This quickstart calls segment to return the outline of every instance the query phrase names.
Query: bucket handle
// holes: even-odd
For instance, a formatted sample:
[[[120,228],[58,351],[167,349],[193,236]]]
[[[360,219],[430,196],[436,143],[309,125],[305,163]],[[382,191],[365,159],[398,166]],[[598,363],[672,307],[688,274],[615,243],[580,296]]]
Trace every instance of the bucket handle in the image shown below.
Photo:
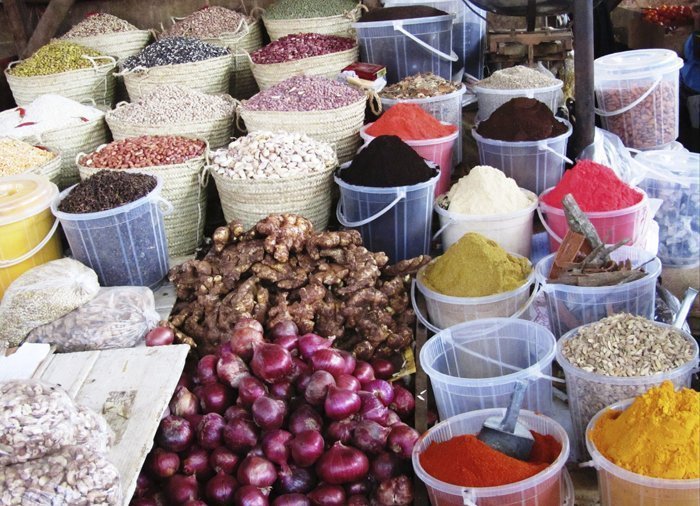
[[[448,228],[455,223],[455,219],[454,221],[453,219],[448,217],[445,224],[433,235],[432,240],[433,241],[434,241]]]
[[[441,58],[453,62],[457,62],[458,58],[457,54],[453,51],[449,55],[437,49],[429,44],[418,38],[403,28],[403,22],[400,20],[395,20],[393,23],[394,30],[399,32],[421,46],[428,51],[433,53],[437,55]]]
[[[167,216],[171,214],[174,210],[174,206],[170,201],[163,198],[162,196],[158,195],[154,199],[157,205],[158,204],[163,216]]]
[[[537,212],[539,219],[546,231],[557,243],[562,244],[563,240],[549,225],[545,219],[543,215],[542,210],[540,204],[537,207]]]
[[[398,192],[397,197],[389,204],[381,210],[370,217],[357,221],[348,221],[343,214],[342,197],[339,201],[336,208],[336,216],[340,224],[347,228],[353,228],[365,225],[375,220],[385,214],[398,204],[403,199],[406,197],[406,190],[402,188]]]
[[[566,156],[558,152],[549,146],[547,145],[546,141],[539,141],[537,145],[538,150],[542,151],[546,151],[551,153],[555,155],[559,158],[572,165],[575,163]]]
[[[662,80],[662,76],[658,76],[653,84],[649,88],[648,90],[635,100],[626,106],[616,110],[612,111],[604,111],[598,108],[594,108],[595,113],[600,116],[604,117],[608,117],[618,115],[626,112],[630,110],[638,105],[643,101],[658,87]]]
[[[50,241],[57,229],[59,224],[59,220],[55,218],[52,226],[46,236],[42,240],[42,241],[29,251],[17,258],[10,260],[0,260],[0,268],[7,268],[18,264],[30,258],[36,254]]]

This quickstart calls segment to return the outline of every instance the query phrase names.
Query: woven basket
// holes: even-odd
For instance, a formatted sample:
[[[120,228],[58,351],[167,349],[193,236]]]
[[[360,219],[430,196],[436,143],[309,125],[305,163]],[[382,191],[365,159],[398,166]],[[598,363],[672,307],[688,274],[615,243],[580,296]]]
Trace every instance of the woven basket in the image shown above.
[[[352,159],[361,143],[359,133],[365,119],[365,108],[367,99],[363,98],[354,103],[335,109],[316,111],[261,111],[246,109],[244,101],[237,109],[237,113],[244,122],[248,131],[269,130],[272,124],[277,129],[293,132],[302,132],[315,139],[334,145],[340,164]]]
[[[174,209],[172,213],[164,216],[165,231],[168,244],[168,252],[171,257],[191,255],[200,244],[204,236],[205,215],[207,199],[206,182],[203,176],[208,152],[201,156],[191,159],[184,163],[171,165],[129,169],[98,169],[81,165],[78,161],[84,154],[78,154],[75,159],[81,179],[86,179],[101,170],[117,170],[121,172],[140,173],[158,176],[163,179],[162,197],[171,203]],[[97,150],[103,149],[101,145]]]
[[[334,78],[347,66],[359,60],[359,45],[348,50],[286,62],[266,64],[254,64],[251,59],[249,63],[253,75],[260,89],[264,90],[290,77],[297,75],[313,75]]]
[[[219,195],[226,222],[236,221],[241,222],[246,230],[270,214],[283,213],[294,213],[305,217],[311,221],[317,231],[325,230],[329,219],[331,204],[331,191],[334,167],[330,167],[326,172],[280,179],[234,179],[218,174],[215,170],[211,170]]]
[[[115,140],[146,135],[175,135],[206,140],[212,149],[227,146],[233,136],[234,118],[235,111],[223,118],[192,122],[149,125],[138,123],[130,123],[119,120],[114,117],[113,111],[108,111],[106,115],[106,121]],[[228,100],[235,104],[234,99],[227,95],[222,95]],[[119,103],[115,109],[122,107],[126,103]]]
[[[357,32],[352,28],[352,24],[357,21],[360,17],[362,10],[367,8],[361,4],[357,4],[359,5],[347,13],[335,16],[311,18],[287,19],[272,20],[268,19],[263,16],[263,20],[266,30],[272,42],[286,35],[297,33],[314,33],[331,35],[335,35],[354,38]]]
[[[102,56],[98,57],[86,57],[93,63],[93,68],[89,68],[39,76],[32,76],[28,77],[12,75],[7,71],[19,62],[12,62],[5,71],[5,75],[15,100],[18,106],[27,105],[41,95],[53,93],[79,102],[92,101],[98,104],[110,107],[114,106],[116,80],[113,74],[113,70],[116,65],[116,60],[110,56]],[[97,64],[96,60],[108,60],[108,63]]]
[[[47,177],[50,181],[58,186],[60,183],[62,160],[62,155],[58,150],[49,148],[42,146],[36,146],[54,153],[56,156],[52,159],[42,165],[32,168],[27,172]]]
[[[131,30],[129,31],[108,33],[100,35],[81,37],[75,37],[61,40],[73,42],[83,46],[97,50],[103,54],[112,56],[118,59],[124,59],[139,53],[142,49],[146,47],[152,36],[151,32],[147,30]]]
[[[209,94],[223,94],[228,93],[229,83],[233,66],[233,55],[226,55],[202,61],[170,65],[166,65],[148,68],[138,68],[121,72],[117,75],[124,77],[124,81],[131,101],[134,102],[157,87],[166,84],[175,84]]]

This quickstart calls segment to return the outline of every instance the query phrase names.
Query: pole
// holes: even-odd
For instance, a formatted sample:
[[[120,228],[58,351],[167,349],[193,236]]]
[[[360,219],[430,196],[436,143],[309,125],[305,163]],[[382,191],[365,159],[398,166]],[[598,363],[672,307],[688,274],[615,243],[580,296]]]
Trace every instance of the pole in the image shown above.
[[[56,32],[59,26],[75,2],[75,0],[50,0],[50,1],[39,21],[28,43],[22,56],[26,58],[32,54],[42,46],[49,42]]]
[[[574,150],[576,157],[584,148],[593,143],[595,127],[594,98],[594,77],[593,64],[594,58],[593,29],[593,0],[574,0],[573,17],[574,58],[575,76],[575,112],[576,126],[573,134]]]

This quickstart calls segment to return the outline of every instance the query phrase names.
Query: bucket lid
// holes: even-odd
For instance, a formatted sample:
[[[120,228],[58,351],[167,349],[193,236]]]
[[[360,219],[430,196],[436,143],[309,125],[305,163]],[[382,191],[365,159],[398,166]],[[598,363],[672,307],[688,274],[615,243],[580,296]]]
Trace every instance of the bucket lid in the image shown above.
[[[604,80],[627,79],[661,75],[679,70],[683,65],[683,61],[675,51],[664,49],[641,49],[610,54],[599,58],[594,61],[594,81]]]
[[[49,181],[48,177],[31,174],[22,174],[24,175],[11,176],[0,178],[0,226],[16,222],[35,215],[49,207],[52,200],[58,193],[58,187]]]
[[[649,171],[645,178],[665,180],[685,185],[700,184],[700,154],[687,151],[673,150],[653,150],[639,153],[634,159],[646,167]]]

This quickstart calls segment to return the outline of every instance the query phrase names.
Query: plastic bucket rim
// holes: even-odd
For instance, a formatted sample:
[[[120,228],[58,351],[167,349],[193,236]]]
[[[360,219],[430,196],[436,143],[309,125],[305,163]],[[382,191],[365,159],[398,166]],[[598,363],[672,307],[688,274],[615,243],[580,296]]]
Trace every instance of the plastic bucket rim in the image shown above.
[[[397,20],[375,21],[366,22],[356,21],[350,25],[354,28],[393,28],[394,22],[399,21],[404,25],[411,25],[427,23],[441,23],[449,20],[450,26],[449,31],[452,31],[451,25],[453,20],[457,16],[448,13],[444,15],[424,17],[420,18],[408,18]],[[364,37],[357,35],[361,39]],[[376,38],[374,37],[365,37],[368,38]]]
[[[436,432],[444,427],[448,427],[458,421],[479,416],[496,416],[505,414],[506,408],[487,408],[458,414],[441,421],[422,434],[413,447],[411,459],[415,473],[427,487],[438,490],[443,493],[461,497],[463,490],[476,490],[480,497],[496,497],[510,494],[521,493],[525,490],[534,488],[564,470],[569,456],[571,446],[567,432],[556,420],[543,414],[539,414],[529,410],[521,410],[521,416],[525,415],[521,421],[528,428],[528,421],[536,418],[545,419],[559,436],[562,449],[557,459],[545,469],[527,479],[505,485],[493,487],[467,487],[446,483],[431,476],[420,465],[420,452],[419,447],[434,430]],[[524,488],[522,485],[529,482],[529,486]]]
[[[662,48],[647,48],[618,52],[602,56],[594,60],[594,89],[604,88],[603,83],[609,82],[635,80],[642,78],[653,78],[659,76],[672,75],[683,66],[683,59],[674,51]],[[626,66],[619,60],[638,56],[645,54],[652,56],[654,52],[656,55],[665,57],[667,61],[651,69],[647,66],[643,68],[632,66]]]
[[[559,136],[543,139],[539,141],[504,141],[486,138],[479,134],[476,130],[478,124],[474,126],[471,130],[472,135],[478,144],[481,143],[494,146],[503,147],[511,147],[520,148],[537,147],[539,143],[544,142],[548,145],[558,142],[566,142],[573,132],[572,124],[568,121],[561,118],[556,118],[559,122],[564,123],[567,127],[567,131]]]
[[[440,144],[446,144],[449,142],[454,142],[459,135],[459,128],[452,124],[444,121],[439,122],[444,126],[450,126],[458,128],[454,132],[448,135],[431,139],[408,140],[400,139],[405,143],[411,147],[419,147],[434,146]],[[378,137],[366,133],[367,129],[375,123],[371,122],[362,126],[359,133],[361,137],[365,142],[369,143]]]
[[[689,152],[679,152],[664,150],[650,150],[641,152],[635,156],[635,160],[641,163],[648,171],[640,183],[648,179],[676,184],[685,185],[692,188],[700,186],[700,154]],[[686,168],[690,168],[691,174],[679,174],[675,172],[670,172],[664,175],[664,169],[658,166],[662,164],[661,158],[665,158],[674,157],[669,162],[677,162],[679,156],[683,156],[686,162],[689,159],[694,159],[698,164],[688,163]]]
[[[27,219],[33,218],[46,211],[51,209],[51,205],[56,196],[60,194],[57,185],[51,183],[53,187],[51,192],[51,196],[46,199],[45,207],[43,203],[39,208],[34,209],[32,214],[28,214],[22,215],[9,221],[3,221],[0,218],[0,228],[18,223]],[[6,182],[14,180],[33,179],[35,180],[44,178],[46,177],[27,172],[25,173],[3,177],[1,181]]]
[[[382,97],[380,93],[380,100],[381,102],[391,106],[401,103],[415,103],[419,104],[428,103],[436,103],[451,100],[458,98],[466,93],[466,87],[463,83],[460,88],[453,92],[446,94],[420,98],[398,99]],[[460,103],[460,110],[461,108],[461,101]]]
[[[584,211],[584,214],[590,219],[595,219],[614,218],[630,214],[634,214],[641,208],[647,205],[649,199],[648,196],[644,190],[638,187],[633,187],[634,190],[643,195],[643,198],[637,203],[624,208],[610,211]],[[538,201],[543,213],[553,214],[559,217],[565,216],[564,210],[553,206],[546,203],[543,199],[544,196],[552,191],[555,187],[551,187],[544,190],[540,195]]]
[[[472,88],[477,94],[481,93],[485,94],[500,95],[508,95],[519,96],[519,94],[526,94],[531,93],[535,94],[542,93],[550,93],[562,89],[564,84],[562,80],[556,78],[556,83],[545,87],[526,88],[503,89],[483,87],[477,84]]]
[[[439,179],[441,173],[440,169],[433,167],[436,172],[429,180],[414,185],[385,187],[374,187],[354,185],[346,182],[339,177],[340,172],[349,166],[349,162],[343,166],[336,168],[333,175],[336,183],[340,186],[341,190],[345,189],[360,193],[395,195],[403,190],[408,198],[408,193],[427,188],[436,184]]]
[[[440,200],[447,196],[447,192],[435,197],[434,209],[437,214],[451,220],[456,223],[484,221],[503,221],[523,217],[532,214],[536,211],[538,204],[538,198],[536,194],[528,189],[518,188],[529,197],[533,197],[531,204],[525,208],[508,213],[500,214],[478,215],[470,215],[452,212],[440,206]]]

